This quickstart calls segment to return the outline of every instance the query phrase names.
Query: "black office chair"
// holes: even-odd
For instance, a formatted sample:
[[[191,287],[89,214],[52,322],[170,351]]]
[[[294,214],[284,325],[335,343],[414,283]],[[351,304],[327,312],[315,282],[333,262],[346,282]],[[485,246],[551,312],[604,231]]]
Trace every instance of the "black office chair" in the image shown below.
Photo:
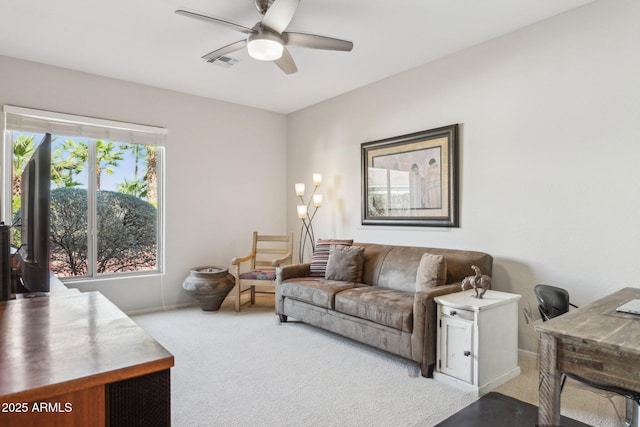
[[[538,309],[543,321],[547,321],[555,317],[559,316],[568,312],[570,306],[577,308],[579,308],[570,302],[569,293],[564,289],[549,285],[539,284],[534,287],[534,292],[538,301]],[[563,372],[561,375],[561,392],[563,388],[567,377]]]
[[[534,288],[534,292],[539,303],[538,308],[543,321],[546,321],[568,312],[570,306],[577,308],[578,307],[570,302],[569,293],[564,289],[549,285],[538,284]]]
[[[564,289],[549,285],[538,284],[534,288],[534,292],[538,301],[538,309],[544,322],[568,312],[570,307],[579,308],[570,302],[569,293]],[[568,376],[591,387],[615,393],[626,397],[626,414],[625,425],[634,426],[638,424],[638,405],[640,405],[640,394],[613,386],[605,385],[594,382],[575,375],[561,372],[561,392]]]

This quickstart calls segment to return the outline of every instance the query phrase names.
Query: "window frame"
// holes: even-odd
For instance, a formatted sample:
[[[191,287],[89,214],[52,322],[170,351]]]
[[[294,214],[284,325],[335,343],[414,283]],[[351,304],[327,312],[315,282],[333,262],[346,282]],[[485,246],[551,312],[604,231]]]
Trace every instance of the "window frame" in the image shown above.
[[[62,282],[90,282],[118,278],[164,275],[165,220],[165,195],[164,191],[165,157],[165,139],[168,132],[165,128],[45,111],[5,105],[3,109],[3,126],[1,212],[2,218],[6,224],[11,224],[12,211],[13,138],[12,132],[41,133],[51,133],[55,136],[88,138],[93,141],[100,139],[111,140],[115,142],[156,146],[157,214],[156,241],[157,241],[156,268],[148,270],[113,273],[96,273],[97,254],[96,199],[97,191],[95,183],[95,164],[89,163],[89,170],[94,169],[94,173],[89,172],[88,193],[88,225],[87,229],[88,247],[88,256],[87,274],[83,276],[61,277]],[[93,152],[92,158],[95,159],[95,143],[90,143],[90,148]]]

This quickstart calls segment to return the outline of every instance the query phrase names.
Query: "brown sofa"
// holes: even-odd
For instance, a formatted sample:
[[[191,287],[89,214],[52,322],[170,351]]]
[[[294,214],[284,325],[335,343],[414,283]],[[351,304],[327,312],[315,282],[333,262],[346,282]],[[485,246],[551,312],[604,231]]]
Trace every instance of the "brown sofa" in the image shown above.
[[[286,322],[288,317],[313,325],[414,361],[419,363],[423,377],[432,377],[436,357],[436,305],[433,299],[440,295],[460,291],[463,278],[474,274],[471,265],[479,266],[483,274],[492,275],[493,258],[485,253],[472,251],[362,243],[354,243],[353,247],[364,247],[361,279],[357,281],[334,280],[323,277],[310,277],[310,263],[283,266],[277,270],[276,309],[281,322]],[[416,284],[416,276],[423,268],[420,263],[425,253],[443,257],[446,265],[446,279],[442,278],[436,286],[426,288]]]

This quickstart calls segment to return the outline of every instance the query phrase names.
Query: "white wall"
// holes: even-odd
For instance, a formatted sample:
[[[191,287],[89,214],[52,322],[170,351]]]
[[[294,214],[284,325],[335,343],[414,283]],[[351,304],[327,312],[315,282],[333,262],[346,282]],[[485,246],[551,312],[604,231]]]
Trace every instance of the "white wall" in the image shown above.
[[[279,114],[53,67],[8,58],[0,56],[0,106],[5,104],[156,126],[167,128],[165,200],[166,212],[166,274],[162,276],[108,280],[77,285],[83,290],[99,290],[125,311],[140,310],[192,302],[181,286],[191,267],[214,264],[228,266],[232,257],[246,255],[250,250],[252,229],[281,234],[286,232],[285,210],[286,198],[283,189],[286,183],[286,116]]]
[[[289,115],[288,122],[288,228],[298,230],[300,226],[295,214],[294,182],[310,182],[312,172],[324,172],[325,205],[315,218],[316,237],[349,237],[357,241],[481,250],[494,255],[494,289],[522,293],[536,310],[531,288],[538,282],[566,287],[577,304],[584,304],[624,286],[640,286],[640,167],[640,55],[636,54],[640,41],[640,3],[635,0],[602,0],[429,64]],[[461,227],[453,229],[360,226],[360,143],[448,125],[455,123],[462,124],[460,155],[461,177]],[[520,318],[520,348],[536,351],[535,335]]]

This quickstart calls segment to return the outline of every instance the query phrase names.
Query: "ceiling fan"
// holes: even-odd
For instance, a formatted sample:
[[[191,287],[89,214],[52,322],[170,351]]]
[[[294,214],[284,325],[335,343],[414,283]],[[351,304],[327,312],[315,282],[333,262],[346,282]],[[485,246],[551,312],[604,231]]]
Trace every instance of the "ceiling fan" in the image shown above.
[[[255,0],[256,7],[263,16],[262,20],[256,23],[252,28],[230,21],[195,11],[183,9],[175,10],[177,14],[210,23],[219,24],[243,33],[248,34],[247,38],[215,50],[201,57],[208,61],[214,61],[223,56],[246,47],[250,56],[256,59],[266,61],[273,61],[285,74],[292,74],[297,72],[297,67],[286,46],[297,46],[307,48],[338,51],[351,51],[353,47],[353,42],[318,35],[292,32],[285,31],[292,19],[301,0]]]

